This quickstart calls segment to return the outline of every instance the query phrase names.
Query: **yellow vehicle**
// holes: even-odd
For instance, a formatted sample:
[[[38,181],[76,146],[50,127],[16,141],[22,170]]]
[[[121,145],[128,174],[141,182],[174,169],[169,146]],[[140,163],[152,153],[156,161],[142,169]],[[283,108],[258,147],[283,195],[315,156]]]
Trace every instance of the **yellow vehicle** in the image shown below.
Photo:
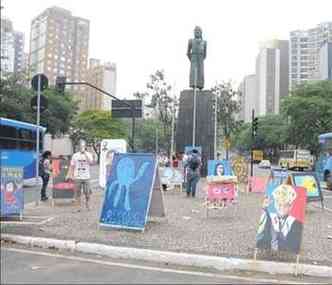
[[[280,167],[292,170],[293,169],[301,170],[301,171],[305,169],[312,169],[313,165],[313,158],[309,151],[307,150],[302,150],[296,149],[298,150],[291,150],[281,151],[280,155],[279,164]]]
[[[253,161],[258,162],[262,161],[263,159],[263,151],[259,150],[253,150]]]

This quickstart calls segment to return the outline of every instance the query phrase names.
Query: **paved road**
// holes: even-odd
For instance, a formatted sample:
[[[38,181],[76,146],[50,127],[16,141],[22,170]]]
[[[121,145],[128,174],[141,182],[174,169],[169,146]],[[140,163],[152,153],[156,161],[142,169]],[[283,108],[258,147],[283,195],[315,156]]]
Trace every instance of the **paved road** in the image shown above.
[[[1,284],[10,283],[25,283],[23,284],[36,283],[42,284],[51,283],[65,283],[69,284],[80,283],[123,283],[127,284],[132,283],[150,283],[154,284],[159,283],[167,284],[174,283],[183,283],[190,284],[197,283],[201,284],[206,283],[258,284],[267,283],[295,283],[302,284],[303,282],[312,283],[323,282],[327,283],[327,279],[322,279],[308,278],[304,279],[290,276],[277,278],[276,276],[249,273],[223,274],[204,271],[194,268],[175,268],[170,266],[142,263],[127,263],[130,261],[116,261],[90,255],[74,255],[61,254],[49,251],[34,249],[15,248],[11,247],[3,246],[1,250]]]

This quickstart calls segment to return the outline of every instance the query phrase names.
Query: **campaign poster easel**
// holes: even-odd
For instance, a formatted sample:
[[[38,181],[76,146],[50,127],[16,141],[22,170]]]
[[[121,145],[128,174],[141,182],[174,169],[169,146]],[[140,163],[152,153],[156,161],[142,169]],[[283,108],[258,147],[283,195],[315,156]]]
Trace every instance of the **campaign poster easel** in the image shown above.
[[[116,153],[114,156],[111,171],[107,181],[105,194],[100,219],[100,226],[124,229],[128,229],[144,231],[144,228],[149,216],[158,217],[165,217],[166,215],[160,183],[156,159],[153,154],[137,153],[130,153],[124,154]]]
[[[291,185],[304,187],[306,189],[307,193],[307,202],[313,202],[320,201],[321,203],[322,208],[324,211],[324,202],[323,195],[317,175],[313,172],[294,172],[296,173],[292,173],[288,176],[287,183]]]
[[[307,192],[305,188],[287,184],[270,183],[268,186],[263,204],[263,209],[258,226],[256,238],[256,246],[254,254],[254,260],[258,259],[257,258],[258,249],[264,250],[268,250],[274,253],[288,252],[289,253],[296,254],[296,270],[295,274],[297,274],[300,257],[302,242],[306,203],[307,203]]]

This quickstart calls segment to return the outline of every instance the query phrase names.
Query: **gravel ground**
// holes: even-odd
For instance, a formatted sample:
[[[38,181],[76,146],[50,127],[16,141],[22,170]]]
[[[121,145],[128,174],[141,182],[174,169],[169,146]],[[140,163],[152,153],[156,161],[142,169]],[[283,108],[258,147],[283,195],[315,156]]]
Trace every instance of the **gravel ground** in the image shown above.
[[[254,193],[239,193],[239,203],[222,210],[210,210],[208,219],[203,205],[204,199],[203,183],[200,183],[200,190],[197,198],[187,198],[184,193],[173,190],[167,191],[164,195],[164,200],[167,212],[167,217],[163,219],[153,220],[146,225],[144,232],[111,229],[103,230],[98,228],[98,224],[104,191],[95,189],[92,198],[92,210],[88,212],[85,208],[81,212],[77,212],[78,207],[69,202],[57,202],[56,207],[51,208],[49,203],[44,203],[37,208],[33,207],[25,209],[25,215],[55,217],[49,222],[42,225],[23,225],[1,224],[1,232],[64,239],[70,239],[93,242],[97,242],[112,245],[163,250],[221,256],[252,258],[254,253],[256,229],[261,211],[260,207],[262,199],[262,194]],[[307,208],[301,257],[301,262],[319,264],[332,265],[332,240],[327,237],[332,235],[332,213],[317,208],[311,203]],[[276,260],[295,261],[295,256],[284,255],[272,256],[266,253],[259,253],[258,258],[263,259]]]

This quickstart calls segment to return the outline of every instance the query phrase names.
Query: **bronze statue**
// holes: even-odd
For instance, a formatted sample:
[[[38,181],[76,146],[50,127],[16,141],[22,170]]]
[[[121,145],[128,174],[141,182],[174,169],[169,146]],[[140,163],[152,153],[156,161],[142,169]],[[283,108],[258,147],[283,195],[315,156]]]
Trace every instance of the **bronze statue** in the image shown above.
[[[194,39],[190,39],[188,43],[187,56],[191,62],[190,73],[190,87],[195,88],[204,89],[204,60],[206,57],[207,42],[202,39],[202,29],[197,25],[194,30]]]

